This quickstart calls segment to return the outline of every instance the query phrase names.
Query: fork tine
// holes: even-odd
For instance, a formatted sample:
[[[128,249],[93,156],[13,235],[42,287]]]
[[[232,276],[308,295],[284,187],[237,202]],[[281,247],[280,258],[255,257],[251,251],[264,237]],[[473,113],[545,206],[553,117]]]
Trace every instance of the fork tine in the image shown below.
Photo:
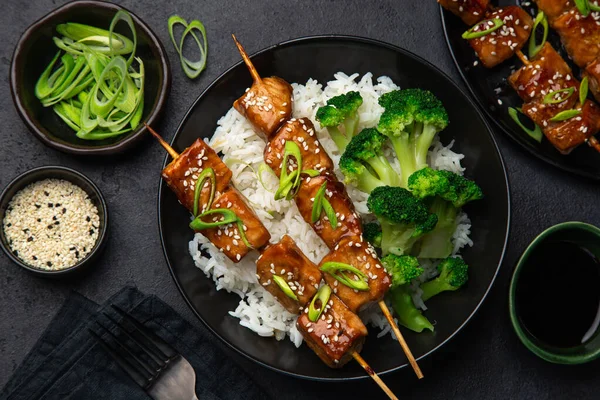
[[[169,357],[162,352],[157,346],[152,343],[149,345],[139,340],[130,333],[122,323],[118,322],[109,315],[108,313],[104,312],[104,316],[114,323],[115,325],[119,327],[124,334],[139,347],[141,348],[151,361],[155,364],[157,369],[162,368],[168,363]]]
[[[108,329],[101,324],[97,319],[96,321],[97,325],[99,326],[112,337],[115,343],[128,354],[129,357],[131,357],[132,361],[127,360],[141,372],[144,371],[146,372],[146,376],[149,375],[148,381],[151,382],[158,371],[156,369],[152,369],[145,363],[136,356],[133,350],[123,341],[122,341]]]
[[[130,376],[137,385],[143,388],[147,386],[149,382],[149,378],[146,377],[146,374],[142,374],[141,371],[134,366],[127,360],[124,358],[116,351],[93,330],[89,327],[88,330],[94,338],[120,367]]]
[[[112,304],[111,307],[115,310],[126,320],[136,327],[137,329],[147,340],[155,345],[159,344],[166,348],[170,354],[166,354],[159,346],[157,346],[158,350],[166,357],[170,359],[176,358],[180,354],[171,345],[155,334],[147,328],[132,316],[128,313],[116,305]]]

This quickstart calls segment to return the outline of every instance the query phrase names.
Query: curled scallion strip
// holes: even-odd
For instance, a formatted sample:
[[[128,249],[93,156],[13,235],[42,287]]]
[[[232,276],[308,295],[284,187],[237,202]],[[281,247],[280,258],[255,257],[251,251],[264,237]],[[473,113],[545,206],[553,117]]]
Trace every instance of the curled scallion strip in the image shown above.
[[[535,18],[533,28],[531,32],[529,43],[529,58],[535,57],[539,52],[547,40],[549,29],[548,21],[546,15],[541,11],[539,11]],[[536,36],[537,28],[541,24],[543,28],[543,35],[541,43],[538,45],[536,41]]]
[[[542,136],[542,131],[540,127],[536,124],[534,129],[529,129],[520,121],[519,114],[522,110],[510,107],[509,106],[508,111],[509,115],[518,126],[524,131],[532,138],[538,142],[541,142]]]
[[[591,0],[589,0],[588,3],[588,5],[591,11],[595,12],[599,12],[600,10],[600,5],[596,4],[597,3],[592,3]]]
[[[315,195],[312,209],[311,218],[312,224],[318,221],[322,213],[324,210],[332,228],[332,229],[336,229],[337,225],[337,217],[335,211],[328,200],[325,195],[326,194],[327,182],[324,182]]]
[[[292,299],[296,301],[298,301],[298,297],[296,295],[290,287],[287,281],[282,277],[277,275],[273,275],[272,278],[279,288],[283,291],[285,295]]]
[[[316,322],[319,318],[327,305],[331,295],[331,288],[327,285],[325,285],[320,287],[309,305],[308,310],[308,317],[312,322]],[[317,300],[320,304],[317,309]]]
[[[499,18],[494,18],[492,19],[483,21],[479,23],[475,26],[468,30],[462,34],[462,38],[468,40],[478,38],[486,35],[500,28],[505,23]],[[477,28],[482,25],[491,27],[484,30],[476,31]]]
[[[215,191],[216,183],[216,177],[213,168],[205,168],[199,175],[195,187],[194,197],[193,214],[194,216],[198,216],[199,211],[204,211],[209,209],[213,203]],[[201,210],[199,204],[201,192],[206,180],[209,182],[210,188],[210,193],[208,201]]]
[[[543,104],[557,104],[562,102],[566,100],[572,96],[575,91],[575,87],[570,87],[563,89],[557,90],[546,94],[543,99]]]
[[[228,209],[222,208],[214,209],[208,210],[203,213],[195,218],[190,224],[190,228],[191,228],[197,231],[213,228],[228,224],[237,223],[239,219],[237,215],[234,211]],[[223,215],[221,220],[210,222],[206,222],[201,218],[216,214]]]
[[[583,105],[587,97],[589,88],[589,81],[587,76],[586,75],[581,82],[579,90],[579,100],[581,105]]]
[[[284,152],[282,160],[279,185],[274,196],[275,200],[285,199],[290,200],[295,197],[299,189],[301,181],[301,175],[307,175],[310,177],[315,177],[321,174],[319,171],[312,169],[302,170],[302,156],[300,148],[294,141],[286,141],[284,147]],[[291,171],[288,171],[290,158],[294,158],[297,167]]]
[[[187,76],[191,79],[197,78],[206,66],[208,52],[206,31],[204,25],[198,20],[193,20],[188,23],[185,19],[177,15],[173,15],[168,20],[168,28],[170,37],[175,48],[179,56],[182,68]],[[183,50],[185,39],[187,35],[191,35],[195,41],[200,52],[200,59],[197,61],[191,61],[183,55]],[[179,43],[175,40],[174,33],[174,27],[179,24],[185,27]],[[202,43],[194,31],[194,29],[198,31],[202,37]]]
[[[367,282],[367,276],[361,271],[352,265],[344,263],[330,261],[332,262],[325,262],[320,268],[321,271],[327,273],[346,286],[359,291],[369,291],[369,286]],[[346,275],[346,271],[355,274],[356,279],[353,279]]]
[[[334,231],[337,227],[338,222],[336,214],[334,209],[330,202],[329,202],[327,198],[324,197],[322,201],[322,207],[330,223],[331,227]]]
[[[560,112],[550,119],[550,121],[555,122],[559,122],[567,120],[577,116],[581,114],[581,110],[573,109],[569,109],[571,110],[567,110]]]
[[[586,17],[590,14],[591,10],[591,8],[588,0],[574,0],[576,6],[580,13],[585,17]]]

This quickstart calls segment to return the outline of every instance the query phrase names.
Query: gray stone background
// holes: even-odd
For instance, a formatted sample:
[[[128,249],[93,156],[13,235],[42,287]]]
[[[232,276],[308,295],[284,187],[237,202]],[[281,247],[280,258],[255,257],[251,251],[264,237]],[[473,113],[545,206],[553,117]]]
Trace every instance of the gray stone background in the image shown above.
[[[160,246],[156,212],[156,196],[164,151],[149,139],[125,157],[91,161],[62,154],[45,147],[29,133],[17,115],[10,97],[8,79],[12,51],[20,35],[28,25],[65,1],[57,0],[3,0],[0,15],[0,78],[0,187],[4,187],[16,175],[36,166],[60,164],[82,171],[98,184],[107,199],[112,216],[109,244],[102,259],[92,274],[77,282],[43,280],[25,273],[0,254],[0,386],[4,385],[35,342],[71,290],[76,290],[98,302],[102,302],[125,284],[133,284],[144,292],[156,294],[194,324],[201,327],[180,296],[167,269]],[[383,378],[401,398],[442,399],[510,399],[598,398],[600,390],[600,370],[598,362],[578,367],[568,367],[547,364],[526,351],[511,330],[507,310],[507,289],[511,272],[520,254],[537,233],[549,226],[563,221],[578,220],[600,225],[599,184],[569,175],[536,160],[498,133],[497,138],[507,166],[512,189],[512,226],[508,252],[495,286],[477,316],[460,335],[423,365],[426,378],[419,383],[410,373],[397,373]],[[187,0],[155,1],[127,0],[118,2],[133,11],[153,28],[164,44],[172,63],[173,87],[160,130],[169,141],[186,111],[200,92],[224,70],[240,59],[229,35],[234,30],[250,53],[281,41],[307,35],[333,33],[365,36],[398,45],[418,54],[442,69],[462,85],[444,41],[435,0],[347,0],[269,0]],[[258,367],[225,348],[272,397],[302,399],[338,396],[383,398],[376,386],[369,381],[331,385],[296,380]],[[167,17],[175,13],[202,20],[207,30],[210,52],[207,70],[197,80],[190,82],[181,71],[167,32]]]

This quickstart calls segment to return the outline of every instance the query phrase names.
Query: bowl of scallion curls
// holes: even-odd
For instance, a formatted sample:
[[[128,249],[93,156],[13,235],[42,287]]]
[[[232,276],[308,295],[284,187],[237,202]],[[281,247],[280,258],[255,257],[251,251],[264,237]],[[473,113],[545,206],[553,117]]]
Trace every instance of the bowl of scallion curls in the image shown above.
[[[153,125],[161,115],[170,89],[171,73],[165,50],[157,37],[145,23],[133,13],[115,4],[99,1],[76,1],[57,8],[30,26],[20,38],[13,55],[10,74],[11,93],[19,115],[33,134],[46,145],[68,153],[84,155],[107,155],[127,150],[144,137],[145,124]]]

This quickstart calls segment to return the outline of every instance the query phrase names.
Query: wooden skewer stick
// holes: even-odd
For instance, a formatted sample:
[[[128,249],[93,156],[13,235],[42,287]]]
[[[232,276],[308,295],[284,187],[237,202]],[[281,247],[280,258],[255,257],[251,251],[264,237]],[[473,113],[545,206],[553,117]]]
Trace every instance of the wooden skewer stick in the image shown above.
[[[372,369],[368,364],[357,352],[353,352],[352,355],[356,361],[360,364],[367,373],[378,385],[388,396],[391,400],[399,400],[391,390]]]
[[[399,342],[409,362],[418,378],[418,379],[422,379],[424,376],[421,370],[410,349],[392,316],[389,309],[384,301],[380,299],[379,303],[378,303],[386,318]]]
[[[262,80],[256,69],[253,64],[242,45],[239,42],[234,34],[232,34],[232,37],[243,59],[243,60],[247,67],[255,83],[260,83],[263,81]]]
[[[145,126],[148,130],[159,142],[162,146],[169,154],[173,159],[179,158],[179,154],[167,143],[164,140],[161,136],[148,125],[144,123]]]
[[[529,59],[525,56],[521,50],[518,50],[515,52],[517,56],[524,65],[529,65],[530,63]]]

